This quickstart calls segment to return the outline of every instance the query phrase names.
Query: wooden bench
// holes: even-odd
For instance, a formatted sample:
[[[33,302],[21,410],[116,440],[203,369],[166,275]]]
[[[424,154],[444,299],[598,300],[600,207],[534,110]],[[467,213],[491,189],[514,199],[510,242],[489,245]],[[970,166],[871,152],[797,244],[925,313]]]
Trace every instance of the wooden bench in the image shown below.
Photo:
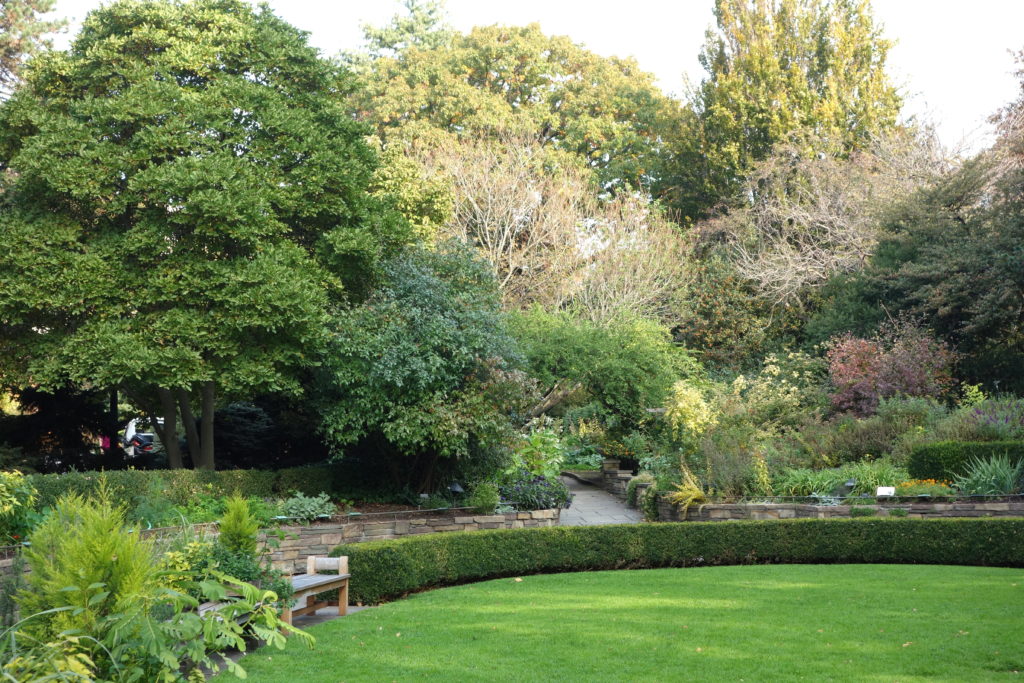
[[[348,557],[335,558],[316,556],[309,556],[307,560],[307,574],[293,576],[291,580],[294,591],[293,597],[282,611],[282,620],[291,625],[293,617],[312,613],[323,607],[337,605],[340,615],[346,615],[348,604],[348,586],[350,575],[348,571]],[[315,596],[334,589],[338,589],[338,601],[317,601]],[[320,574],[319,571],[336,571],[338,574]],[[297,607],[293,608],[290,606],[297,603]]]

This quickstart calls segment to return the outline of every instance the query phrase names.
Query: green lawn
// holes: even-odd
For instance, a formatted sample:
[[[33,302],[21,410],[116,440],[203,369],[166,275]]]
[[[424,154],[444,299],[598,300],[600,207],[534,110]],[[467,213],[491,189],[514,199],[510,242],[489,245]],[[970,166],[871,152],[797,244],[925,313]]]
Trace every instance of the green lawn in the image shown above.
[[[764,681],[795,680],[889,681],[941,680],[961,681],[1009,679],[1024,668],[1024,569],[934,566],[841,565],[782,565],[580,573],[503,579],[424,593],[309,629],[318,640],[312,653],[293,640],[285,651],[264,649],[242,659],[252,681],[310,682],[420,680],[456,681]]]

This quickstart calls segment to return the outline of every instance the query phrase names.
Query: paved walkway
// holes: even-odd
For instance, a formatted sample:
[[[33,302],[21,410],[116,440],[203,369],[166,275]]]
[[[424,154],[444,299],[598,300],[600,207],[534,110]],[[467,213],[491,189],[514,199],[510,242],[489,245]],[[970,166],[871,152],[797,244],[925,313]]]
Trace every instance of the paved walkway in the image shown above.
[[[610,494],[595,486],[584,484],[571,477],[561,477],[574,495],[571,507],[561,512],[560,524],[566,526],[582,526],[635,523],[644,521],[642,513],[638,510],[630,508]]]

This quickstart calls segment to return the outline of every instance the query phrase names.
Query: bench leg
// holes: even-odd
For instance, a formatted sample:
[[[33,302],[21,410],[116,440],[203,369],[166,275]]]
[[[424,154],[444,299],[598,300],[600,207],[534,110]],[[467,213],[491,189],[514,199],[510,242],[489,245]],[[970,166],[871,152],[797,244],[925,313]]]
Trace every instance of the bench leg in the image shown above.
[[[289,600],[282,608],[281,620],[287,624],[292,626],[292,613],[291,604]]]
[[[347,615],[348,601],[348,581],[346,581],[343,586],[339,588],[338,603],[338,612],[341,617]]]

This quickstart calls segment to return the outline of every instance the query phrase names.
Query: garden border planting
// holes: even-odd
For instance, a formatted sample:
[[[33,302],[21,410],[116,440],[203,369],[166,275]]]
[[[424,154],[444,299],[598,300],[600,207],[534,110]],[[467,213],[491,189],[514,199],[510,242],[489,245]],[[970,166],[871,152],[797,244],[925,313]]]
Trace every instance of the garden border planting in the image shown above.
[[[676,523],[483,531],[337,546],[331,556],[349,556],[352,601],[374,604],[430,588],[508,576],[575,571],[768,563],[796,563],[813,564],[856,563],[938,564],[1024,567],[1024,519],[967,519],[945,520],[876,519],[832,520],[741,521],[728,524]]]
[[[959,475],[965,474],[971,461],[975,459],[982,460],[1004,455],[1012,462],[1024,459],[1024,442],[1019,441],[968,442],[946,441],[917,446],[911,452],[907,468],[910,475],[915,478],[920,479],[953,480]]]
[[[238,494],[244,497],[266,498],[276,496],[286,496],[296,491],[309,496],[325,493],[333,496],[347,493],[339,480],[340,469],[335,465],[328,464],[270,470],[224,470],[210,471],[183,469],[89,471],[79,472],[75,471],[59,474],[31,474],[26,476],[37,491],[38,498],[36,505],[39,509],[52,506],[63,494],[76,493],[85,496],[94,495],[102,478],[116,499],[130,500],[149,491],[154,484],[162,484],[173,503],[185,503],[204,492],[220,496]]]

